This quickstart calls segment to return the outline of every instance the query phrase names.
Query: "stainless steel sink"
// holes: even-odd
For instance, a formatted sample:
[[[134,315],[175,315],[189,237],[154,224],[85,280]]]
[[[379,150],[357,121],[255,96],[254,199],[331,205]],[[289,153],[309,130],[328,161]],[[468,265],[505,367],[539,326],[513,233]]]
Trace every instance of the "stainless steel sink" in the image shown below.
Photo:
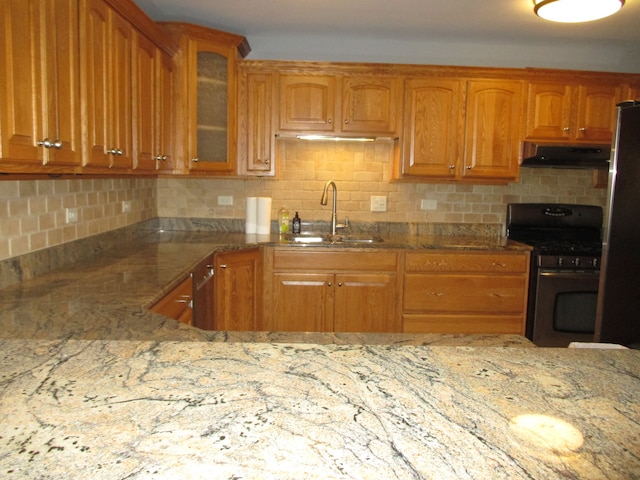
[[[305,232],[307,233],[295,234],[287,234],[284,236],[285,240],[291,243],[310,244],[340,244],[359,243],[366,244],[383,242],[383,239],[379,236],[367,234],[339,234],[333,235],[314,232]]]

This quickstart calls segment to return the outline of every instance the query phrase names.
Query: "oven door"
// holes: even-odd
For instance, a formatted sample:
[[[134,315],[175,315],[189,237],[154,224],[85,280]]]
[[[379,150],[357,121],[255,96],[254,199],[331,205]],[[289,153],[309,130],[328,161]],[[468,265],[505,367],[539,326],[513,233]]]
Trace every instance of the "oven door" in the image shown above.
[[[536,277],[536,289],[534,299],[532,341],[539,346],[551,346],[566,347],[572,341],[589,342],[594,341],[594,334],[599,278],[599,271],[561,271],[540,269]]]

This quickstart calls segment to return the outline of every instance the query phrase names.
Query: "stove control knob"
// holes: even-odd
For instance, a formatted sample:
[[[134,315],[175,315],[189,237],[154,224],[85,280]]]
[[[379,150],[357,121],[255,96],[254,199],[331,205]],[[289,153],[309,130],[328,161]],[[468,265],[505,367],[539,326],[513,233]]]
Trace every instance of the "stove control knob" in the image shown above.
[[[576,267],[580,266],[580,258],[578,257],[576,257],[574,263],[574,264]]]
[[[598,268],[599,266],[599,259],[597,258],[593,258],[591,262],[591,266],[595,268]]]
[[[564,258],[562,257],[558,257],[558,258],[557,262],[558,266],[563,266],[564,264]]]

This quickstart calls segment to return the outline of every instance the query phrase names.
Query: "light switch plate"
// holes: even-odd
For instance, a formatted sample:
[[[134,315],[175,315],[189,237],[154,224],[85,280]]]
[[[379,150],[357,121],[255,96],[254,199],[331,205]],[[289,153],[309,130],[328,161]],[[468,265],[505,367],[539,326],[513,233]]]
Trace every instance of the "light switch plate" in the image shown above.
[[[66,223],[77,223],[79,219],[78,215],[78,211],[77,208],[66,208],[65,212],[66,214]]]
[[[127,213],[131,211],[131,201],[122,201],[122,211],[123,213]]]
[[[227,205],[225,206],[233,205],[233,196],[224,196],[220,195],[222,196],[218,196],[218,205]]]
[[[387,210],[387,197],[385,196],[371,196],[371,211],[374,212],[386,212]]]
[[[433,199],[422,199],[421,202],[421,210],[435,210],[437,207],[437,201]]]

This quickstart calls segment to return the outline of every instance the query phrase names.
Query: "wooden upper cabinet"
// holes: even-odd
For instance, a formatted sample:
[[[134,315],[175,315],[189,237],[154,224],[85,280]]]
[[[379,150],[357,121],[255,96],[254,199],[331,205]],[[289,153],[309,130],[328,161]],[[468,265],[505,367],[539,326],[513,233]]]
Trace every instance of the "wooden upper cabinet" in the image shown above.
[[[447,79],[408,79],[405,93],[405,110],[404,139],[402,159],[395,172],[396,178],[418,176],[432,179],[498,182],[507,182],[517,179],[521,120],[523,111],[522,86],[520,81]]]
[[[169,173],[173,171],[173,134],[172,130],[174,110],[173,106],[174,76],[174,68],[172,58],[165,53],[146,37],[140,34],[136,34],[136,58],[134,64],[135,71],[134,76],[134,130],[135,134],[134,149],[134,170],[154,172],[160,171]]]
[[[401,174],[431,177],[450,178],[456,174],[457,165],[462,154],[464,135],[464,102],[465,85],[463,81],[452,79],[408,79],[406,86],[403,157]]]
[[[279,130],[284,131],[303,131],[334,132],[336,119],[336,77],[329,75],[306,75],[284,74],[279,76]]]
[[[83,120],[84,134],[87,145],[85,153],[85,163],[86,167],[111,168],[131,168],[133,155],[132,126],[132,86],[133,38],[134,30],[130,23],[112,9],[102,0],[81,0],[81,20],[80,25],[81,39],[81,69],[83,74],[82,95],[85,101],[83,105]]]
[[[180,47],[177,62],[177,73],[178,79],[176,97],[178,101],[177,124],[178,153],[186,169],[192,173],[231,175],[237,173],[236,165],[237,147],[237,60],[249,52],[249,47],[244,37],[189,24],[179,23],[162,23],[163,27],[169,32]]]
[[[399,129],[399,122],[401,115],[402,84],[400,79],[396,77],[347,75],[309,75],[287,74],[279,74],[279,120],[278,127],[281,132],[311,132],[329,134],[377,135],[396,136]]]
[[[239,105],[238,128],[238,170],[241,175],[270,176],[275,175],[275,135],[273,125],[274,91],[274,83],[273,74],[256,71],[252,71],[241,68],[239,75],[238,100]]]
[[[531,82],[528,87],[527,117],[526,124],[526,137],[530,140],[577,142],[591,143],[596,142],[611,143],[616,121],[616,106],[623,98],[623,86],[615,84],[592,84],[576,85],[569,82],[553,82],[545,83]]]
[[[385,134],[395,136],[399,130],[399,122],[401,118],[402,86],[401,79],[396,77],[391,78],[370,76],[366,77],[360,76],[344,76],[342,80],[342,115],[340,128],[343,132],[365,134]]]
[[[524,112],[522,89],[522,82],[517,81],[499,80],[474,81],[468,82],[466,112],[465,154],[462,175],[465,179],[492,179],[508,181],[516,180],[519,172],[518,163],[520,144],[522,137],[521,122]]]
[[[56,2],[49,0],[5,0],[0,7],[0,23],[3,32],[0,39],[0,142],[0,166],[6,171],[47,172],[73,172],[81,163],[80,108],[78,61],[77,2],[73,0],[63,0]]]
[[[156,171],[156,157],[154,153],[157,148],[156,137],[160,134],[157,130],[158,116],[157,117],[158,101],[157,93],[158,85],[158,64],[159,58],[156,46],[149,39],[137,33],[135,37],[134,88],[134,114],[135,133],[134,150],[134,169]]]

